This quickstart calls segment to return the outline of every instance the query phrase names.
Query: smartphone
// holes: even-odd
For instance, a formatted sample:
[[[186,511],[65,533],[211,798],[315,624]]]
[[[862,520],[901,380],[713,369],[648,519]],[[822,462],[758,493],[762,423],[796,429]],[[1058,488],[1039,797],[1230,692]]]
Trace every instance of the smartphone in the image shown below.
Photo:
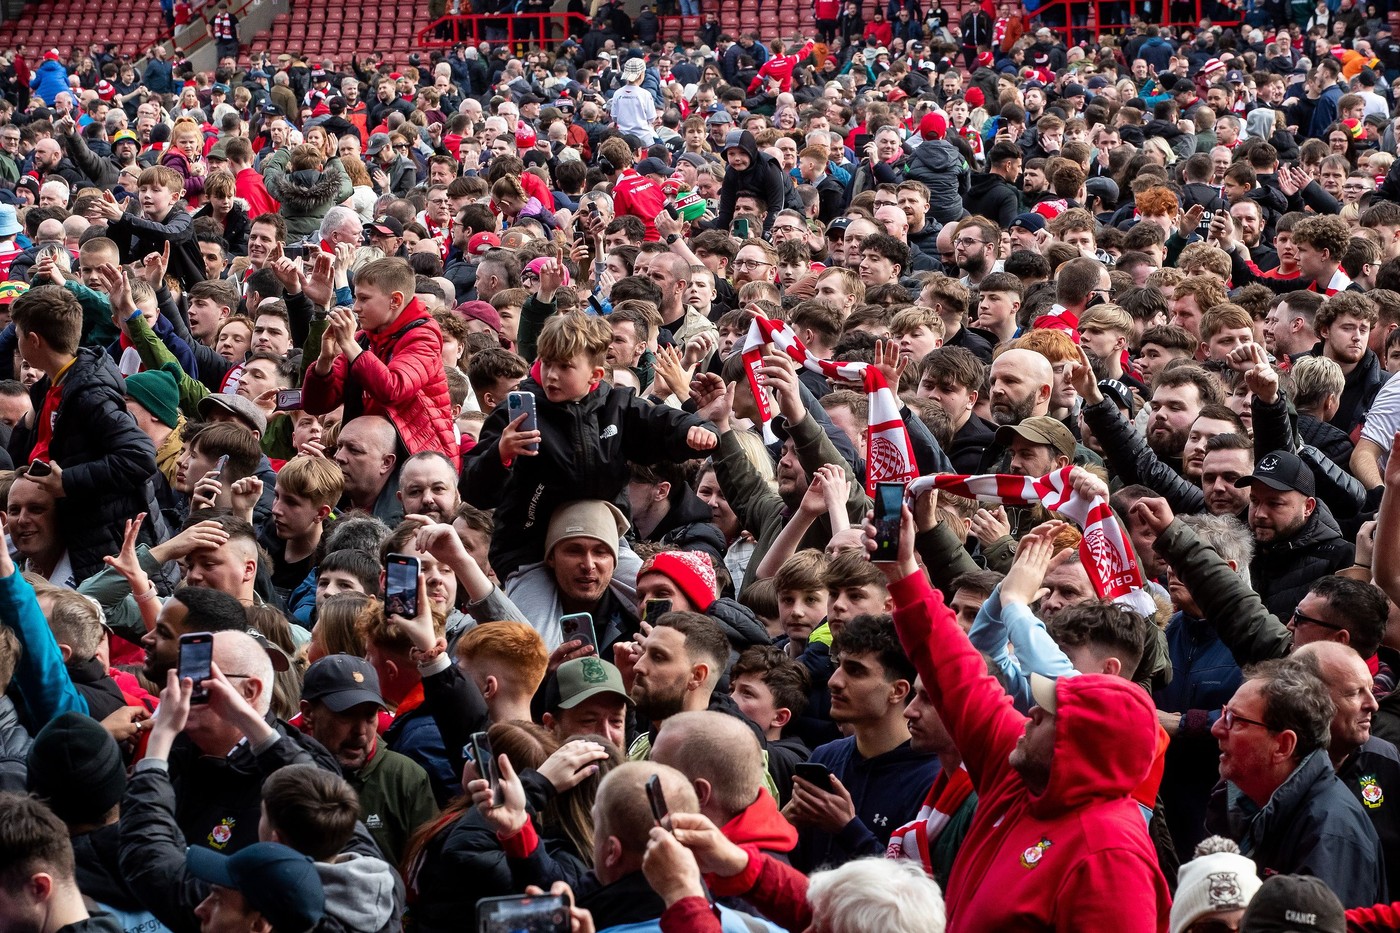
[[[589,203],[588,210],[589,213],[596,216],[601,213],[596,200]]]
[[[734,221],[732,226],[733,230],[733,235],[741,239],[747,239],[750,235],[750,227],[748,218],[739,218]]]
[[[406,618],[416,617],[418,610],[418,581],[420,570],[419,558],[397,553],[390,553],[387,563],[385,591],[387,613],[400,615]]]
[[[26,474],[32,477],[40,477],[49,475],[53,472],[50,463],[44,460],[34,460],[29,466]]]
[[[852,148],[856,155],[857,160],[863,157],[866,149],[872,139],[871,134],[865,133],[859,133],[854,138],[854,144]]]
[[[672,611],[673,604],[671,599],[649,599],[644,602],[643,620],[654,625],[657,619],[661,616]]]
[[[665,826],[664,821],[668,814],[668,809],[662,789],[660,775],[651,775],[646,784],[646,793],[656,825]]]
[[[905,490],[904,483],[880,482],[876,484],[876,493],[874,506],[874,521],[876,532],[876,549],[871,559],[878,562],[894,562],[897,558],[900,535],[901,513]]]
[[[510,895],[480,899],[477,904],[478,933],[568,933],[571,929],[571,918],[567,903],[562,895]]]
[[[526,416],[520,427],[521,431],[537,431],[536,399],[532,393],[515,391],[509,393],[507,398],[508,410],[508,421],[513,421],[522,414]],[[531,445],[531,450],[538,450],[540,446],[536,443]]]
[[[281,389],[276,392],[275,405],[276,410],[283,411],[300,410],[302,406],[302,389]]]
[[[795,765],[795,775],[799,777],[821,790],[831,793],[836,793],[831,777],[831,772],[822,764],[810,762],[802,762]]]
[[[222,479],[223,474],[229,459],[229,455],[223,455],[217,460],[213,471]]]
[[[588,613],[575,613],[561,617],[560,622],[564,642],[577,640],[593,647],[596,654],[598,646],[592,615]]]
[[[1209,237],[1210,233],[1210,227],[1216,212],[1209,210],[1205,210],[1202,214],[1196,232],[1202,239]]]
[[[193,681],[192,704],[203,704],[208,702],[208,694],[202,682],[212,676],[213,636],[210,632],[199,632],[182,635],[179,640],[178,673],[181,680],[188,678]]]
[[[471,735],[470,742],[472,749],[472,757],[475,762],[479,777],[489,782],[492,796],[493,805],[498,806],[503,802],[503,794],[500,786],[498,769],[496,760],[493,753],[487,732],[476,732]]]

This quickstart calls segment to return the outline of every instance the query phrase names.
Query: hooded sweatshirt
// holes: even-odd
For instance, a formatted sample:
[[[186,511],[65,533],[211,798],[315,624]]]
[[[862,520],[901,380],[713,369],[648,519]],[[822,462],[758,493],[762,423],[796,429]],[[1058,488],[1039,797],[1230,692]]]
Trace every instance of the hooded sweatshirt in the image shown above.
[[[1008,695],[986,671],[984,658],[972,647],[940,595],[920,571],[890,585],[897,631],[953,739],[961,751],[979,797],[976,814],[955,864],[946,893],[949,933],[994,930],[1040,931],[1105,930],[1128,933],[1168,930],[1169,897],[1152,842],[1131,791],[1146,777],[1156,751],[1156,713],[1143,688],[1109,675],[1083,675],[1058,681],[1053,763],[1045,790],[1034,794],[1007,759],[1025,732],[1027,718],[1013,709]]]
[[[348,930],[373,933],[390,928],[396,912],[394,869],[384,860],[348,852],[333,862],[318,862],[315,866],[324,888],[326,913]]]
[[[740,193],[751,194],[765,202],[767,212],[764,224],[765,237],[775,216],[786,207],[786,197],[783,168],[772,157],[760,151],[752,133],[744,129],[740,136],[739,147],[748,154],[751,163],[747,169],[738,171],[731,167],[726,170],[721,190],[719,207],[712,228],[727,231],[733,218],[736,200]]]

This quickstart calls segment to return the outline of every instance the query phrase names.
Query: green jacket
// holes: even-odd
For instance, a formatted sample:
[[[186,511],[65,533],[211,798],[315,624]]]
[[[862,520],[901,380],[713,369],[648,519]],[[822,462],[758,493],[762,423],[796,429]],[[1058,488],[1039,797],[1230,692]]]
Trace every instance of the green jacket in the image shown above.
[[[105,349],[120,336],[120,332],[113,323],[109,299],[106,295],[95,291],[75,280],[68,280],[64,287],[77,298],[83,311],[82,345]]]
[[[382,852],[385,860],[395,866],[400,864],[409,839],[414,831],[437,816],[438,811],[426,771],[412,759],[388,749],[381,738],[372,757],[359,771],[346,774],[346,779],[358,794],[362,820]]]
[[[732,429],[721,435],[715,463],[717,479],[742,528],[754,536],[757,542],[743,582],[744,587],[752,582],[763,557],[790,517],[789,509],[777,492],[759,476]],[[850,485],[846,511],[853,525],[861,524],[870,505],[862,484],[836,449],[817,420],[808,414],[790,430],[801,466],[809,476],[825,464],[840,464]],[[830,520],[824,515],[816,519],[798,547],[824,548],[831,536]]]

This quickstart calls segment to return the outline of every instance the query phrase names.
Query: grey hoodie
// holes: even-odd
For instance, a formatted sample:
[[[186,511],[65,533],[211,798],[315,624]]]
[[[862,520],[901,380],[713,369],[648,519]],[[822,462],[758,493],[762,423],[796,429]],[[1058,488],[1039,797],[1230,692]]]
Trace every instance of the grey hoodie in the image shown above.
[[[400,929],[395,893],[395,872],[388,863],[380,859],[353,853],[340,855],[335,862],[317,862],[316,867],[324,889],[326,918],[346,930],[356,933],[391,933]],[[323,921],[322,928],[329,926]]]
[[[1247,137],[1257,138],[1267,142],[1273,134],[1275,120],[1274,111],[1270,109],[1261,107],[1249,112],[1246,117]]]

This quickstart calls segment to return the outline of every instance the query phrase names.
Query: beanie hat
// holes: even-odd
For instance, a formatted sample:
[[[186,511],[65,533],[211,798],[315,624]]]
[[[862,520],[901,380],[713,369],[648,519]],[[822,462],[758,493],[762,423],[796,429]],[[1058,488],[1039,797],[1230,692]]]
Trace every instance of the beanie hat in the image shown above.
[[[985,94],[979,87],[969,87],[963,96],[969,106],[974,108],[983,106],[985,102]]]
[[[57,62],[61,61],[61,55],[57,49],[50,49],[49,51],[45,52],[43,57],[45,61],[53,61]]]
[[[69,711],[51,720],[37,735],[28,753],[27,789],[46,801],[55,814],[69,824],[96,823],[120,802],[126,787],[126,773],[120,750],[116,742],[98,722],[87,716]]]
[[[166,426],[173,428],[177,426],[179,413],[178,408],[179,398],[178,385],[173,375],[164,369],[139,372],[126,377],[126,393]]]
[[[659,573],[671,579],[682,591],[698,612],[705,612],[716,600],[716,575],[709,556],[703,552],[685,551],[664,551],[656,554],[644,564],[638,574],[638,578],[649,572]]]
[[[924,140],[942,139],[947,131],[948,122],[946,116],[939,112],[930,112],[922,118],[919,128],[920,134]]]
[[[1241,909],[1247,906],[1261,885],[1254,862],[1235,851],[1217,851],[1196,857],[1180,866],[1177,894],[1170,912],[1170,933],[1181,933],[1204,915],[1212,911]]]

